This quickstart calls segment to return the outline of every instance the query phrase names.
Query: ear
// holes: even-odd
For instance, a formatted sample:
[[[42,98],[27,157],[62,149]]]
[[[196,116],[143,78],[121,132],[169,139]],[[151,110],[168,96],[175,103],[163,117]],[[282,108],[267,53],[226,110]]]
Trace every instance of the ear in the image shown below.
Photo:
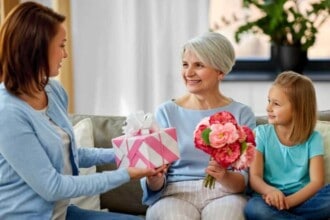
[[[220,81],[224,79],[225,75],[222,71],[217,71],[218,75],[218,80]]]

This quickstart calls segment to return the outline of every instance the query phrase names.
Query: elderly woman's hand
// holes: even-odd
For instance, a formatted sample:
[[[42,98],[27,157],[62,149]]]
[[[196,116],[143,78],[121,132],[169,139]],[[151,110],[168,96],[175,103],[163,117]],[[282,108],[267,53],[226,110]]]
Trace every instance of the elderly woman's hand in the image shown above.
[[[156,191],[158,190],[164,185],[165,177],[166,174],[169,166],[170,165],[166,164],[156,169],[156,173],[153,175],[147,176],[147,182],[148,186],[151,190]]]
[[[219,165],[214,159],[210,160],[207,168],[206,169],[206,173],[210,175],[216,179],[216,181],[221,182],[221,180],[225,177],[227,173],[227,169],[224,168]]]

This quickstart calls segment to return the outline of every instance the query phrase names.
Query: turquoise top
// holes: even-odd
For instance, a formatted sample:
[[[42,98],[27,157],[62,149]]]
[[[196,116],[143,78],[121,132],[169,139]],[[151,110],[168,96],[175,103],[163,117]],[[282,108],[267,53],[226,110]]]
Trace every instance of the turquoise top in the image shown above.
[[[268,124],[264,125],[260,125],[255,129],[256,137],[257,150],[261,152],[264,158],[264,178],[265,182],[277,188],[286,194],[291,194],[298,191],[310,182],[309,167],[309,161],[312,157],[324,154],[323,141],[322,137],[319,132],[315,131],[310,136],[307,141],[301,144],[290,146],[283,145],[279,140],[274,128],[273,124]]]

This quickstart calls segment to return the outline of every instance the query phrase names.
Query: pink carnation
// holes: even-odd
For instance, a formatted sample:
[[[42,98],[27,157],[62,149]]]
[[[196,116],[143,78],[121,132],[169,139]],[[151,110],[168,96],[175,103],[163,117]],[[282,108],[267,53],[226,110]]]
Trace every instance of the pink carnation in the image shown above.
[[[247,167],[251,164],[255,154],[255,146],[251,143],[246,143],[247,145],[246,149],[242,153],[238,160],[232,165],[234,169],[239,170],[249,168]]]
[[[244,130],[241,126],[236,126],[238,127],[237,131],[238,129],[239,138],[238,138],[240,143],[244,143],[242,142],[246,141],[247,136]]]
[[[210,126],[211,132],[210,131],[209,138],[211,147],[216,148],[220,148],[228,144],[234,143],[239,138],[239,134],[238,133],[235,125],[230,122],[229,123],[221,124],[213,124]]]
[[[209,154],[212,154],[213,149],[208,144],[203,138],[203,134],[204,130],[208,128],[209,126],[208,122],[208,118],[204,118],[201,122],[196,128],[194,132],[194,142],[196,147],[200,149]]]
[[[223,111],[221,112],[216,113],[211,116],[209,121],[211,125],[214,124],[222,124],[231,122],[232,124],[237,125],[237,122],[235,118],[230,112]]]
[[[202,119],[200,123],[196,127],[194,134],[194,141],[196,148],[202,150],[208,154],[224,168],[231,167],[236,170],[246,169],[251,163],[254,157],[255,139],[253,131],[248,126],[240,126],[233,115],[229,112],[223,111]],[[204,185],[210,187],[214,187],[214,178],[208,175],[204,180]]]
[[[226,168],[236,161],[239,157],[240,155],[241,147],[239,142],[234,142],[236,143],[229,144],[223,147],[218,149],[218,150],[213,152],[212,156],[222,167]]]
[[[247,137],[246,138],[246,142],[251,143],[252,143],[252,145],[256,146],[255,140],[255,136],[253,132],[249,127],[245,126],[241,126],[241,127],[244,131],[244,133],[245,133]]]

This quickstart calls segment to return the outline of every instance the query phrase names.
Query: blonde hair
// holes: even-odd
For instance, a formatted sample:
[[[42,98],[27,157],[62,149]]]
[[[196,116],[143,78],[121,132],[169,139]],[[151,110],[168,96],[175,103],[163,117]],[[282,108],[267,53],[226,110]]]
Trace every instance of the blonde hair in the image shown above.
[[[235,54],[234,49],[230,41],[224,36],[219,33],[213,32],[208,32],[192,39],[185,43],[183,47],[182,56],[186,50],[189,50],[196,54],[197,57],[204,63],[208,65],[217,70],[220,70],[222,73],[227,74],[230,72],[235,63]]]
[[[292,71],[285,71],[278,75],[273,84],[282,88],[287,96],[292,106],[293,123],[293,127],[290,136],[290,140],[296,143],[301,143],[306,141],[312,133],[315,127],[317,119],[317,107],[316,94],[314,86],[312,80],[306,76],[297,73]]]

